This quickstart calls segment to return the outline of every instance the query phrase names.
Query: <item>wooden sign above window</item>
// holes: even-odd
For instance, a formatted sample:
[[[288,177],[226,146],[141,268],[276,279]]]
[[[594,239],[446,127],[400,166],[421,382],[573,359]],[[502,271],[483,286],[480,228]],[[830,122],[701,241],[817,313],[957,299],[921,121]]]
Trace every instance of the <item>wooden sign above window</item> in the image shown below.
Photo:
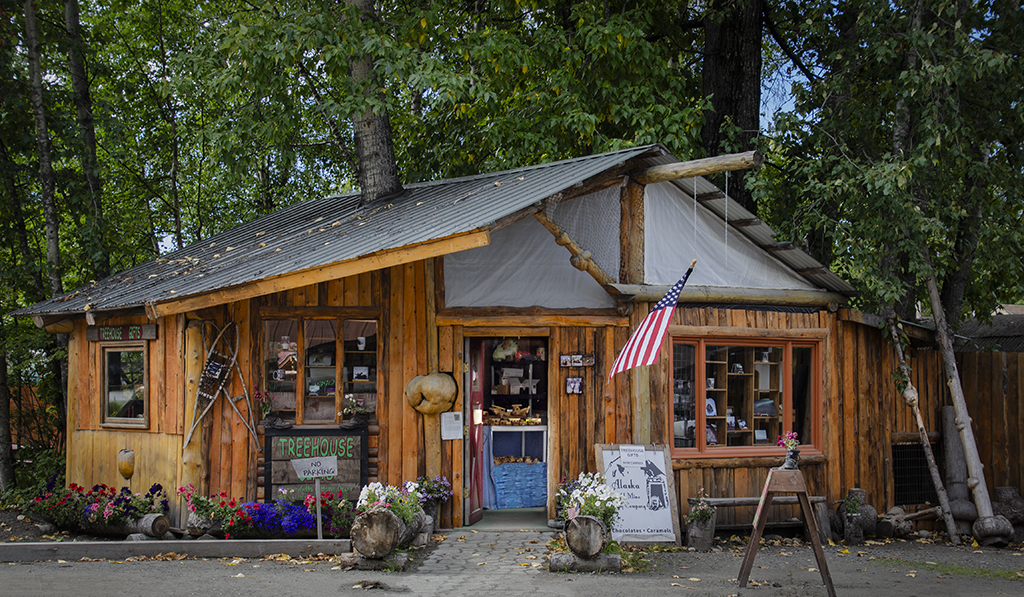
[[[103,326],[88,326],[86,332],[86,339],[91,342],[153,340],[157,338],[157,324],[139,324],[137,325]]]

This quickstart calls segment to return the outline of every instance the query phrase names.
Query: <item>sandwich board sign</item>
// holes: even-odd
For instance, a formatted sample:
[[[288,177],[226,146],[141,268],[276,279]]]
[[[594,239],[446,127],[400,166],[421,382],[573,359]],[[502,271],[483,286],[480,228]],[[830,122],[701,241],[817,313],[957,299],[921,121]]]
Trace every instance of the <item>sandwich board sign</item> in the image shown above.
[[[622,543],[652,543],[681,545],[681,539],[676,496],[669,452],[666,445],[636,445],[596,444],[595,448],[599,466],[610,488],[624,497],[627,505],[619,511],[619,517],[611,531],[613,540]]]

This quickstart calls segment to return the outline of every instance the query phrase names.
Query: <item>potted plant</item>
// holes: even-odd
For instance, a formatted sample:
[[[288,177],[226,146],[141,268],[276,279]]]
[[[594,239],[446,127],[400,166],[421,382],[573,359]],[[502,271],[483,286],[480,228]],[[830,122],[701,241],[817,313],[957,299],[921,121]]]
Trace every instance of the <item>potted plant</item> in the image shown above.
[[[799,445],[798,434],[794,431],[788,431],[785,434],[778,436],[777,445],[784,446],[787,450],[785,461],[781,468],[784,470],[796,470],[798,466],[799,450],[797,449]]]
[[[342,413],[346,420],[339,425],[343,428],[351,429],[367,425],[369,420],[369,411],[359,403],[355,397],[351,395],[346,395],[343,400],[343,406]]]
[[[439,475],[432,478],[424,476],[419,477],[416,481],[422,507],[426,515],[432,517],[435,527],[438,525],[438,506],[452,497],[453,493],[450,483],[446,477]]]
[[[356,516],[350,532],[353,548],[365,557],[372,559],[383,559],[396,547],[411,540],[421,530],[425,517],[421,507],[417,483],[407,482],[401,488],[376,482],[363,487],[356,505]]]
[[[559,490],[558,500],[564,505],[563,515],[567,546],[577,555],[586,559],[592,558],[600,553],[610,538],[610,532],[619,515],[619,510],[625,506],[625,498],[613,490],[606,484],[602,475],[595,473],[581,473],[575,483],[567,484]]]
[[[710,550],[713,544],[717,512],[717,508],[706,501],[708,497],[704,488],[700,488],[697,496],[685,520],[687,525],[687,546],[702,551]]]
[[[851,493],[845,501],[844,541],[846,545],[856,545],[863,542],[864,534],[863,527],[861,521],[861,503],[858,495]]]
[[[273,407],[271,397],[268,393],[261,392],[257,384],[254,388],[253,395],[254,401],[260,410],[263,419],[266,419],[272,410]]]

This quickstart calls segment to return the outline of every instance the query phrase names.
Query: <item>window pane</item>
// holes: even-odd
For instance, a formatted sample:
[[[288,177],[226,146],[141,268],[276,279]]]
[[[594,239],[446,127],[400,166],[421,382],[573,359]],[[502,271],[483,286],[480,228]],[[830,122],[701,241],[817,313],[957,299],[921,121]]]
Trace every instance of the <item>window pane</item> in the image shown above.
[[[336,415],[336,366],[335,355],[336,351],[337,325],[335,320],[305,320],[303,338],[305,346],[304,356],[305,362],[303,413],[303,424],[335,423]]]
[[[361,409],[373,413],[376,409],[377,351],[377,321],[347,320],[344,323],[344,346],[343,369],[345,408],[350,411]]]
[[[781,434],[782,420],[782,394],[784,378],[781,369],[783,349],[776,347],[763,346],[754,348],[754,385],[755,391],[753,417],[753,439],[755,445],[776,445],[777,438]]]
[[[781,396],[780,364],[782,352],[780,348],[764,346],[733,346],[707,345],[705,354],[706,434],[708,447],[769,445],[773,443],[781,420],[780,400]]]
[[[696,388],[696,346],[688,344],[673,344],[673,378],[674,382],[673,395],[674,446],[691,448],[696,446],[696,401],[698,397],[695,392]]]
[[[143,419],[145,414],[144,359],[142,348],[129,350],[106,350],[106,417],[113,418]]]
[[[298,329],[298,320],[266,320],[264,324],[264,354],[266,391],[270,394],[273,410],[284,418],[294,418],[296,403],[297,359],[298,349],[297,345]]]
[[[813,389],[815,382],[813,378],[813,357],[814,351],[812,347],[794,347],[792,351],[793,366],[792,387],[793,402],[792,407],[792,429],[797,432],[801,444],[812,444],[812,420],[813,412],[812,403]]]

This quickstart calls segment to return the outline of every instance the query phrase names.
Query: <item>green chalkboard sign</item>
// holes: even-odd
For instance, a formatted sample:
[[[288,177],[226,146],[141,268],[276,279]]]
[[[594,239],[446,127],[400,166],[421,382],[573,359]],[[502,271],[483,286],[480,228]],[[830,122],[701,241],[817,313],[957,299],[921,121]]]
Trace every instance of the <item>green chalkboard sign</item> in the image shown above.
[[[264,453],[266,457],[264,477],[265,501],[271,501],[279,497],[280,489],[293,490],[295,499],[302,499],[306,494],[315,495],[314,478],[300,478],[292,465],[292,460],[325,457],[337,457],[337,475],[320,479],[320,492],[342,490],[346,499],[357,500],[361,490],[368,482],[368,432],[366,428],[350,429],[314,427],[310,428],[295,427],[283,430],[266,429]]]

